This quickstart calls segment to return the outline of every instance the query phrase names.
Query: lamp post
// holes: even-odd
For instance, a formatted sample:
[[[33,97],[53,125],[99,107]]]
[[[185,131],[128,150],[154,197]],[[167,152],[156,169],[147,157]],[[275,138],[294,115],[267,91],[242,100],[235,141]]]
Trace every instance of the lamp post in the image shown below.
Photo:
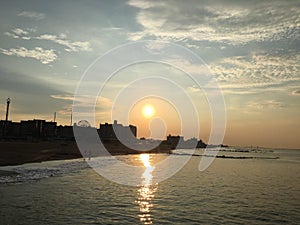
[[[7,99],[7,103],[6,116],[6,123],[8,120],[9,112],[9,108],[11,100],[10,98]]]

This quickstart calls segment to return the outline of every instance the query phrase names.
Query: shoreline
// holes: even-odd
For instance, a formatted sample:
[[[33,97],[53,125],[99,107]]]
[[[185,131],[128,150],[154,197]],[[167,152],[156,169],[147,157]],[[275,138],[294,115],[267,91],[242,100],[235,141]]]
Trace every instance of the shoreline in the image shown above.
[[[77,152],[77,147],[75,142],[70,142],[65,145],[65,142],[57,141],[52,142],[48,141],[35,142],[17,141],[15,142],[0,142],[0,166],[12,166],[21,165],[27,163],[36,163],[44,161],[69,159],[80,158],[79,150]]]
[[[0,141],[0,167],[22,165],[28,163],[39,163],[47,161],[76,159],[93,157],[109,155],[122,155],[135,154],[150,153],[155,154],[159,153],[166,154],[177,154],[172,152],[173,149],[165,145],[159,146],[151,150],[143,151],[136,151],[128,148],[117,142],[105,144],[105,146],[108,152],[101,152],[102,154],[96,151],[93,152],[88,155],[79,151],[76,141],[72,140],[51,140],[47,141]],[[242,159],[257,158],[255,157],[248,157],[240,156],[242,157],[220,155],[215,158],[234,159]],[[229,150],[229,152],[248,152],[245,150]],[[209,155],[201,155],[193,154],[193,156],[202,156],[209,157]]]
[[[54,141],[43,141],[35,142],[19,141],[13,142],[9,141],[5,142],[0,142],[0,167],[9,166],[13,166],[22,165],[28,163],[40,163],[45,161],[62,160],[95,157],[95,156],[116,155],[140,154],[145,153],[170,153],[171,149],[167,148],[163,149],[156,148],[151,150],[139,152],[128,148],[118,143],[109,144],[105,146],[109,153],[105,152],[100,152],[101,154],[96,151],[92,152],[88,156],[86,152],[84,157],[80,151],[75,141],[71,140],[65,141],[67,140],[56,140]]]
[[[0,166],[0,177],[9,176],[15,176],[20,174],[14,171],[6,170],[2,170]]]

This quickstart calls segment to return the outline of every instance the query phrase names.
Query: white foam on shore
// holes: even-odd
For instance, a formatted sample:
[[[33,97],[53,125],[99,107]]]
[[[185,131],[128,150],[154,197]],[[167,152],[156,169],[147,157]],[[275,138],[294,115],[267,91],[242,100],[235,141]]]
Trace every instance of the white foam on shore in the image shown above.
[[[20,183],[28,181],[37,180],[50,177],[73,173],[83,169],[89,168],[86,162],[82,159],[74,159],[70,160],[66,160],[48,161],[40,163],[31,163],[15,166],[8,166],[0,167],[0,170],[5,171],[11,172],[15,172],[15,174],[6,175],[0,177],[0,184],[11,183]]]

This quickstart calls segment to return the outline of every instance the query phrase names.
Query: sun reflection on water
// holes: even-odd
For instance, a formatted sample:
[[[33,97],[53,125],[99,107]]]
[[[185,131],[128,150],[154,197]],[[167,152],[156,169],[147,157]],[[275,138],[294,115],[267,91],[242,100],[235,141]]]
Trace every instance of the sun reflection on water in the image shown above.
[[[152,208],[153,208],[152,200],[157,189],[157,184],[153,185],[152,183],[152,179],[153,177],[152,173],[155,168],[155,167],[151,165],[150,156],[150,154],[139,154],[139,159],[143,164],[145,168],[144,172],[141,177],[142,181],[140,186],[138,190],[138,198],[137,203],[139,204],[140,212],[139,216],[140,220],[143,224],[152,224],[151,209]]]

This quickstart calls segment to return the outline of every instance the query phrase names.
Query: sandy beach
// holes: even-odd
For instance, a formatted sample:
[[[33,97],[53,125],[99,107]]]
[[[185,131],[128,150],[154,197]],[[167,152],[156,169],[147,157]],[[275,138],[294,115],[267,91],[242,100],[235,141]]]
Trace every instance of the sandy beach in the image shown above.
[[[82,157],[74,141],[64,142],[60,141],[48,142],[49,141],[37,142],[16,141],[14,142],[0,142],[0,166],[18,165],[26,163],[35,162],[39,162],[51,160],[71,159],[78,158]]]

